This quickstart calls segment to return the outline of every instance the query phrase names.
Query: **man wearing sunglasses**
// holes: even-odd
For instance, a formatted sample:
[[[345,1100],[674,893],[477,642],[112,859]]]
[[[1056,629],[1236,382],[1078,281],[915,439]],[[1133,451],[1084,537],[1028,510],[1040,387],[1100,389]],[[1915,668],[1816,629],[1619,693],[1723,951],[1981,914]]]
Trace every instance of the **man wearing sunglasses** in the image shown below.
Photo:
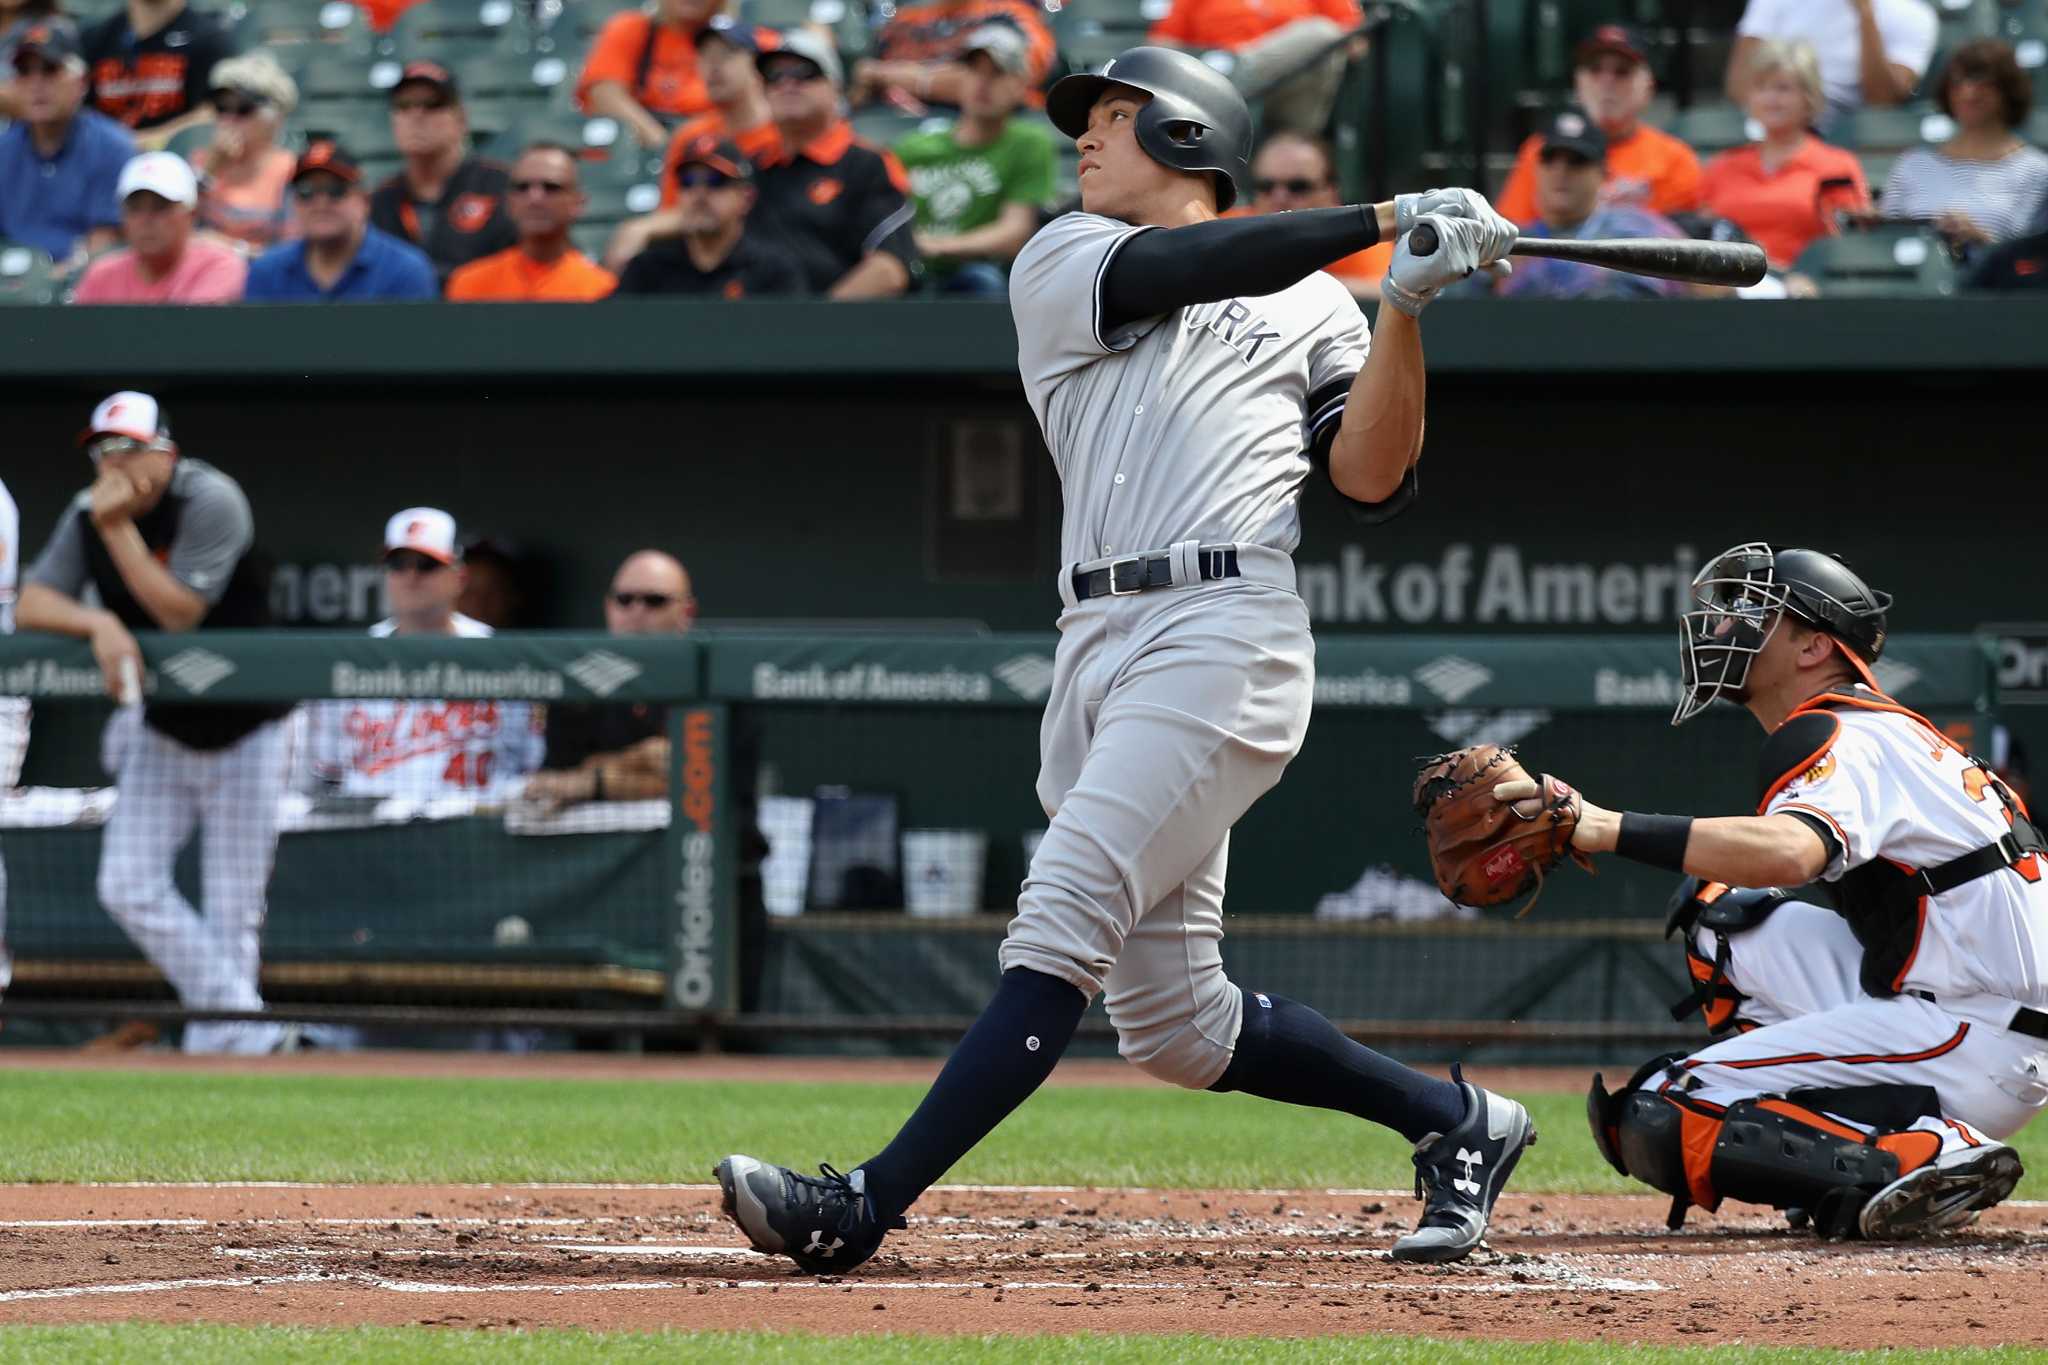
[[[665,708],[644,703],[550,707],[547,719],[546,751],[541,770],[526,783],[525,799],[550,809],[581,801],[642,799],[667,795],[669,746]],[[650,549],[633,553],[618,567],[604,600],[607,632],[614,635],[683,635],[691,629],[697,612],[688,574],[681,562],[665,552]]]
[[[199,181],[189,165],[174,152],[158,151],[137,155],[123,171],[118,186],[128,247],[97,257],[84,271],[72,300],[80,304],[215,304],[240,301],[248,266],[239,252],[215,240],[194,238]]]
[[[112,696],[121,701],[102,740],[102,759],[117,781],[118,801],[104,832],[96,889],[103,905],[168,980],[188,1009],[261,1011],[259,945],[286,773],[288,706],[273,704],[140,705],[144,676],[134,630],[171,633],[259,629],[273,624],[248,501],[235,481],[211,465],[181,454],[154,397],[129,390],[101,402],[80,440],[94,464],[94,483],[72,500],[30,573],[19,600],[19,626],[88,640]],[[293,1035],[277,1023],[197,1022],[184,1029],[187,1052],[258,1053],[288,1046]],[[200,832],[201,911],[186,900],[174,881],[174,865],[196,829]],[[89,586],[101,605],[85,605]]]
[[[1648,208],[1624,202],[1603,202],[1603,187],[1607,182],[1607,140],[1598,123],[1583,110],[1573,106],[1558,113],[1540,134],[1536,176],[1537,221],[1523,227],[1523,235],[1536,238],[1581,239],[1682,238],[1685,234],[1672,221]],[[1689,288],[1681,283],[1622,273],[1560,260],[1532,259],[1518,263],[1514,276],[1504,280],[1476,280],[1465,287],[1470,291],[1491,288],[1497,297],[1532,299],[1591,298],[1667,298],[1684,296]]]
[[[0,238],[45,251],[59,266],[119,243],[120,212],[116,189],[121,171],[136,149],[129,131],[95,110],[83,107],[84,67],[69,29],[48,23],[32,26],[17,42],[12,62],[23,111],[19,119],[0,130]]]
[[[1325,139],[1284,129],[1270,136],[1260,147],[1252,162],[1254,198],[1251,207],[1231,213],[1263,214],[1313,208],[1334,207],[1340,205],[1333,150]],[[1393,245],[1384,243],[1344,256],[1323,269],[1344,284],[1356,299],[1378,301],[1381,282],[1392,259]]]
[[[501,798],[518,789],[541,762],[541,713],[530,703],[456,699],[361,700],[315,702],[308,705],[301,787],[348,796],[392,796],[424,801],[448,797]],[[391,614],[371,627],[370,636],[483,638],[493,634],[492,628],[455,609],[466,579],[453,516],[438,508],[412,506],[388,519],[383,539],[386,591]]]
[[[676,171],[678,236],[659,238],[627,264],[618,285],[618,295],[697,295],[730,299],[802,293],[805,285],[798,267],[780,243],[748,230],[748,218],[756,199],[753,169],[735,145],[706,134],[681,154]]]
[[[439,293],[432,264],[419,249],[371,226],[360,167],[344,149],[330,140],[316,140],[300,157],[291,183],[302,232],[301,239],[274,247],[251,264],[244,295],[247,301],[314,302],[435,299]]]
[[[908,200],[909,180],[896,156],[860,141],[842,112],[843,69],[831,41],[806,28],[785,31],[780,48],[763,51],[757,60],[784,149],[760,164],[756,180],[758,225],[789,242],[811,292],[839,300],[893,297],[906,292],[922,269],[913,235],[914,209]]]
[[[615,277],[572,246],[569,234],[588,203],[580,187],[576,157],[567,147],[550,141],[528,145],[515,163],[508,188],[510,212],[520,238],[514,246],[456,268],[449,278],[445,296],[452,301],[590,301],[608,296],[616,285]]]
[[[443,279],[452,269],[515,245],[517,232],[507,212],[508,171],[501,163],[468,153],[469,127],[456,78],[449,69],[429,60],[407,63],[390,95],[390,115],[394,142],[403,158],[403,166],[371,194],[371,225],[424,251]]]

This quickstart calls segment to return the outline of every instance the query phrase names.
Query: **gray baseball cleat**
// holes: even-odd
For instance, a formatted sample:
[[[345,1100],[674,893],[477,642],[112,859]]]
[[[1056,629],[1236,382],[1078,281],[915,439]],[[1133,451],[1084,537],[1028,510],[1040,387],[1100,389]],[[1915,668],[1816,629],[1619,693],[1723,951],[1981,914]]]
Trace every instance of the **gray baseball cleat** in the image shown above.
[[[1515,1101],[1464,1082],[1459,1066],[1452,1066],[1452,1077],[1465,1093],[1468,1114],[1460,1125],[1447,1134],[1429,1134],[1416,1144],[1413,1160],[1417,1170],[1416,1194],[1427,1201],[1417,1230],[1395,1241],[1390,1253],[1394,1261],[1440,1263],[1461,1260],[1482,1242],[1494,1204],[1523,1151],[1537,1141],[1537,1132],[1525,1108]]]
[[[2018,1154],[2004,1143],[1990,1143],[1951,1151],[1893,1181],[1871,1197],[1859,1213],[1857,1227],[1866,1240],[1902,1240],[1969,1226],[1982,1211],[2000,1203],[2012,1193],[2024,1172]]]
[[[828,1165],[821,1165],[821,1177],[808,1176],[737,1153],[721,1160],[714,1170],[723,1192],[722,1208],[760,1253],[786,1255],[806,1272],[823,1275],[841,1274],[858,1266],[876,1252],[887,1231],[907,1226],[902,1216],[885,1222],[877,1216],[865,1191],[861,1170],[845,1176]]]

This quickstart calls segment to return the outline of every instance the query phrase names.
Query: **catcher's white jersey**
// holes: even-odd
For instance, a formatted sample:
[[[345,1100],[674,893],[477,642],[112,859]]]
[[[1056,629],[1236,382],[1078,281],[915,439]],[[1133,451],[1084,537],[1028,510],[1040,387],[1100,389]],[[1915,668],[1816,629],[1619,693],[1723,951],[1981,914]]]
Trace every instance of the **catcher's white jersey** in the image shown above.
[[[1824,876],[1831,881],[1880,857],[1912,870],[1932,867],[1991,843],[2010,831],[2005,806],[1989,774],[1918,716],[1886,706],[1873,692],[1866,704],[1834,711],[1840,723],[1832,743],[1766,800],[1764,813],[1797,812],[1823,819],[1834,831],[1843,851]],[[1921,901],[1919,940],[1898,984],[1900,991],[1927,991],[1964,1018],[1981,1015],[1964,1002],[1984,997],[1983,1019],[2002,1024],[2012,1013],[2001,1001],[2048,1008],[2048,890],[2038,858],[2029,856],[2012,870],[1993,872]]]
[[[1064,488],[1061,560],[1067,564],[1164,549],[1181,541],[1260,545],[1291,554],[1301,540],[1297,498],[1311,468],[1307,450],[1322,426],[1341,419],[1344,391],[1363,366],[1371,342],[1364,317],[1343,284],[1320,271],[1272,295],[1191,306],[1102,333],[1099,286],[1117,251],[1145,229],[1097,215],[1071,212],[1046,226],[1021,250],[1011,273],[1011,301],[1018,332],[1020,375]],[[1327,395],[1311,409],[1311,395]]]
[[[346,796],[396,796],[419,800],[462,795],[499,799],[517,792],[540,765],[544,752],[544,710],[530,703],[480,700],[362,700],[310,703],[306,711],[301,785]],[[489,626],[457,613],[452,634],[478,639],[493,634]],[[386,619],[369,629],[374,637],[394,634],[394,623]]]

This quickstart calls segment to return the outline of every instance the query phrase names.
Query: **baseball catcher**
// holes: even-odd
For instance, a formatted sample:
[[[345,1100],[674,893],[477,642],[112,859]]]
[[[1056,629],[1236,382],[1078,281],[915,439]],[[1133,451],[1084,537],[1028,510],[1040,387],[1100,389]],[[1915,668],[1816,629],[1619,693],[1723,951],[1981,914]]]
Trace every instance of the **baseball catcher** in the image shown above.
[[[1579,797],[1570,842],[1579,853],[1618,855],[1688,876],[1673,902],[1670,931],[1682,935],[1695,990],[1673,1013],[1702,1012],[1715,1041],[1695,1054],[1654,1058],[1614,1094],[1595,1076],[1588,1112],[1598,1148],[1616,1169],[1672,1195],[1674,1228],[1692,1204],[1712,1211],[1724,1198],[1776,1206],[1831,1237],[1904,1238],[1964,1226],[2011,1193],[2023,1173],[2018,1155],[2004,1142],[2048,1102],[2048,893],[2042,882],[2043,837],[2006,783],[1927,720],[1883,694],[1871,669],[1884,649],[1889,598],[1827,553],[1754,543],[1734,546],[1709,562],[1692,584],[1694,608],[1682,617],[1680,724],[1722,697],[1743,704],[1764,727],[1756,815],[1709,818],[1610,811]],[[1497,802],[1524,802],[1546,790],[1524,776],[1494,786]],[[1776,889],[1811,884],[1831,905],[1812,905]]]

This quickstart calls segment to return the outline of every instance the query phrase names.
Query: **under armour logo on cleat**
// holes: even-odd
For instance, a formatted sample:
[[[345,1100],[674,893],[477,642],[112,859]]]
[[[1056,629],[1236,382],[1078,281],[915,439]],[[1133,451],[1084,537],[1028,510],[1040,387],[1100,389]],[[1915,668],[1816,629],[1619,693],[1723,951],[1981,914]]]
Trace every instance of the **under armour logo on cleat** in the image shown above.
[[[835,1237],[828,1247],[824,1244],[822,1230],[814,1230],[810,1241],[803,1249],[805,1254],[829,1258],[844,1245],[843,1239]]]
[[[1461,1178],[1453,1178],[1453,1188],[1462,1193],[1475,1197],[1479,1196],[1482,1191],[1481,1185],[1471,1178],[1477,1168],[1483,1164],[1484,1158],[1483,1153],[1462,1148],[1456,1154],[1455,1160],[1465,1167],[1465,1175]]]

